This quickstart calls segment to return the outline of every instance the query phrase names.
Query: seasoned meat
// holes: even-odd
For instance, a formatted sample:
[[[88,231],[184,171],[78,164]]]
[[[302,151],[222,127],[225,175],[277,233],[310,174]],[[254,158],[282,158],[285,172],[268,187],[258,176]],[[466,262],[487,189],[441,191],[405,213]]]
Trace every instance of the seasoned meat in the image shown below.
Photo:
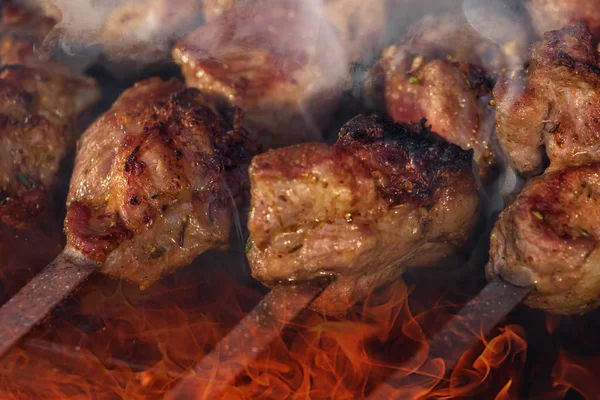
[[[541,35],[550,30],[557,30],[569,25],[579,22],[583,22],[589,26],[596,40],[600,40],[600,1],[596,0],[526,0],[527,7],[532,18],[533,24],[537,31]]]
[[[65,226],[68,246],[100,264],[100,271],[114,277],[134,282],[145,288],[164,275],[191,262],[196,256],[209,249],[220,249],[227,246],[232,219],[232,211],[249,187],[247,168],[254,150],[252,139],[239,126],[239,115],[229,122],[214,112],[209,101],[197,89],[188,89],[176,79],[166,82],[155,78],[138,83],[124,92],[111,108],[86,131],[80,141],[68,199]]]
[[[546,33],[543,40],[532,46],[529,67],[525,72],[517,72],[514,76],[502,78],[493,89],[497,111],[495,122],[498,138],[507,156],[515,168],[527,175],[534,175],[541,172],[545,166],[544,159],[547,154],[552,169],[597,158],[600,140],[600,57],[594,46],[591,32],[585,25],[579,24]]]
[[[339,104],[342,90],[348,78],[347,67],[339,45],[340,40],[327,21],[307,9],[296,4],[284,3],[262,4],[244,4],[229,10],[194,32],[174,48],[173,56],[181,66],[188,85],[197,88],[211,96],[219,104],[240,106],[245,111],[245,127],[258,135],[260,140],[265,146],[272,147],[322,138],[321,129],[329,123],[333,112]]]
[[[490,260],[487,266],[487,273],[490,279],[500,274],[505,280],[518,285],[535,284],[535,291],[525,300],[528,305],[554,313],[563,314],[582,313],[598,306],[600,299],[600,252],[598,246],[600,232],[600,163],[592,163],[587,165],[547,173],[530,181],[516,201],[502,213],[492,233],[491,240]]]
[[[490,177],[490,173],[496,162],[492,149],[493,117],[493,109],[489,104],[492,89],[483,69],[472,64],[455,62],[445,59],[428,58],[421,53],[412,51],[409,44],[386,48],[376,69],[381,87],[377,90],[383,93],[385,111],[396,122],[416,122],[425,117],[431,125],[433,130],[450,142],[458,145],[465,149],[473,149],[475,162],[479,165],[480,174],[484,179]]]
[[[478,206],[478,197],[471,169],[472,154],[433,136],[423,125],[395,124],[386,119],[374,116],[358,116],[344,126],[335,145],[308,143],[270,151],[254,158],[250,167],[252,203],[248,226],[250,232],[247,253],[254,277],[268,284],[283,281],[305,280],[324,275],[334,275],[338,278],[312,306],[330,313],[342,312],[350,305],[360,300],[376,287],[398,276],[407,267],[436,265],[464,244],[473,225]]]

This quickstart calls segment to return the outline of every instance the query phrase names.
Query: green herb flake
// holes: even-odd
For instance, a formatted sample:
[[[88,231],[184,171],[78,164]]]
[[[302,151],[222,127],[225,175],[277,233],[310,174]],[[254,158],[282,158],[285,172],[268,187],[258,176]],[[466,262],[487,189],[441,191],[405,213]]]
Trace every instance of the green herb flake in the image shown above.
[[[157,247],[159,248],[153,248],[151,252],[150,253],[150,257],[153,259],[157,259],[161,257],[166,251],[166,249],[162,247]]]
[[[419,83],[419,79],[417,77],[413,76],[411,76],[408,81],[410,84],[414,85]]]
[[[251,250],[253,246],[253,241],[249,239],[246,243],[245,246],[245,253],[248,254]]]

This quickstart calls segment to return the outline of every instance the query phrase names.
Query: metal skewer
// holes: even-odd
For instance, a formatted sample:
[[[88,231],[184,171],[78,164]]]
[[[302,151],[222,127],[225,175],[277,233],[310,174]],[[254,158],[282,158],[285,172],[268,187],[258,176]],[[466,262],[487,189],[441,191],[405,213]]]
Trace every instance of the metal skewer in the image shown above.
[[[472,348],[479,342],[481,337],[489,334],[532,290],[534,286],[518,287],[508,283],[498,276],[485,286],[481,292],[467,303],[456,316],[449,321],[446,325],[429,340],[429,359],[440,358],[444,360],[446,372],[451,371],[459,360],[451,354],[463,354]],[[389,377],[386,381],[390,384],[401,381],[403,385],[410,385],[410,376],[406,377],[404,371]],[[368,397],[372,399],[387,399],[389,395],[383,384]],[[405,365],[414,365],[417,360],[410,358]],[[417,374],[412,374],[416,378]]]
[[[188,377],[183,378],[167,395],[164,399],[173,400],[183,400],[201,398],[218,398],[224,389],[233,382],[238,375],[243,372],[246,366],[264,350],[276,337],[280,336],[282,330],[300,314],[329,284],[331,280],[322,280],[291,285],[281,284],[275,286],[259,304],[226,336],[218,343],[216,347],[195,366]],[[218,381],[214,378],[218,373]],[[235,361],[227,364],[228,360]]]
[[[58,257],[47,266],[0,308],[0,359],[4,356],[19,340],[41,321],[62,301],[66,298],[96,270],[96,265],[76,252],[65,249]]]

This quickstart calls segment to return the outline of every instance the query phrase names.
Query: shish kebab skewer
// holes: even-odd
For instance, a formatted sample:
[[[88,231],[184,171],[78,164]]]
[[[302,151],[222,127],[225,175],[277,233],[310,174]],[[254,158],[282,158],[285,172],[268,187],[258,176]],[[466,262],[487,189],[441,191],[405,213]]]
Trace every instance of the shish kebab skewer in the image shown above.
[[[253,140],[238,125],[240,115],[232,114],[231,122],[215,113],[209,103],[197,89],[188,89],[178,80],[164,82],[159,79],[148,79],[125,91],[110,109],[85,132],[81,139],[68,199],[65,226],[67,245],[62,254],[0,309],[0,356],[4,353],[96,270],[114,277],[126,279],[146,288],[163,275],[190,263],[196,256],[210,249],[222,249],[227,246],[232,218],[232,209],[248,191],[247,166],[255,149]]]

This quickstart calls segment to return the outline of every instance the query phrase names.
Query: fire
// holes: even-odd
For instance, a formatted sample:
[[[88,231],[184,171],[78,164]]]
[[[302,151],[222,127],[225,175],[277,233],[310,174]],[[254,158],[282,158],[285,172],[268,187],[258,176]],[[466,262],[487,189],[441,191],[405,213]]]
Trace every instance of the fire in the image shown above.
[[[522,320],[532,312],[524,308],[487,338],[473,331],[475,347],[461,356],[452,371],[446,371],[447,360],[431,357],[427,339],[445,324],[469,296],[447,293],[428,284],[396,282],[371,294],[364,304],[353,307],[344,317],[327,317],[307,310],[281,333],[266,349],[256,349],[257,357],[242,368],[243,372],[230,381],[227,370],[239,364],[239,360],[211,360],[208,378],[192,398],[263,399],[366,399],[377,389],[386,398],[415,399],[487,398],[500,400],[523,398],[560,398],[570,389],[592,399],[600,389],[592,377],[598,369],[596,359],[573,355],[563,349],[556,352],[550,382],[538,382],[539,371],[532,367],[527,341],[531,330]],[[127,284],[96,276],[8,355],[1,363],[0,399],[124,399],[135,400],[164,398],[181,378],[190,375],[192,368],[264,297],[265,289],[235,277],[233,265],[239,265],[242,254],[223,255],[209,254],[190,267],[166,279],[145,292]],[[551,320],[554,334],[561,331],[561,321]],[[543,323],[538,329],[550,336]]]

